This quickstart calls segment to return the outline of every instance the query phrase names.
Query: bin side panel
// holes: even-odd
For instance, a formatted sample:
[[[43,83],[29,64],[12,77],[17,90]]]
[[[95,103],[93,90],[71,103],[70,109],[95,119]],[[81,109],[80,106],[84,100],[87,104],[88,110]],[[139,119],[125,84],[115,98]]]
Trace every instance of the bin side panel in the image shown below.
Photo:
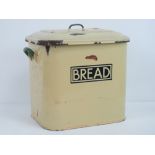
[[[34,84],[33,87],[40,87],[40,95],[38,94],[40,99],[31,101],[33,106],[33,103],[36,107],[40,105],[40,109],[41,113],[40,117],[34,118],[44,127],[53,130],[60,130],[81,127],[94,125],[99,124],[104,124],[116,122],[124,120],[125,116],[124,112],[125,110],[125,81],[126,59],[126,43],[120,43],[116,44],[96,45],[69,46],[61,46],[54,48],[50,48],[49,55],[46,54],[46,51],[42,51],[42,68],[40,74],[41,79],[37,84],[37,80],[33,80]],[[102,64],[112,64],[112,80],[99,81],[95,82],[87,82],[72,84],[70,80],[71,75],[70,68],[76,66],[84,66],[99,65]],[[96,55],[97,60],[90,59],[86,59],[86,56]],[[36,99],[35,93],[36,89],[33,89],[32,96]],[[33,72],[37,72],[38,71],[34,69]]]

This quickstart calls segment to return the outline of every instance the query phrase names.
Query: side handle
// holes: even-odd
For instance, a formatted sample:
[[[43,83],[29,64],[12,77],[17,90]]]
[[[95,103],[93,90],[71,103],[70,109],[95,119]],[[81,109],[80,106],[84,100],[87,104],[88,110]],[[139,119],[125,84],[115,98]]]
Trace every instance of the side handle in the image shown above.
[[[33,60],[34,56],[34,51],[30,48],[29,47],[25,47],[23,50],[26,55],[32,60]]]

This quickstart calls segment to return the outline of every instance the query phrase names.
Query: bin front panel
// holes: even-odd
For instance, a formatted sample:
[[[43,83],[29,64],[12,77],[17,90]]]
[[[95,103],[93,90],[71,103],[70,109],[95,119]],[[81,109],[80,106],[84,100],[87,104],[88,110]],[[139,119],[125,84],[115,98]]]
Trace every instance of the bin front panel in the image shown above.
[[[103,124],[121,121],[124,120],[125,100],[125,78],[126,56],[126,43],[116,43],[118,44],[85,45],[63,46],[51,47],[48,56],[44,47],[41,46],[38,52],[38,57],[36,62],[35,58],[30,64],[31,70],[31,78],[32,106],[33,116],[43,127],[55,130],[72,128],[88,126],[98,124]]]

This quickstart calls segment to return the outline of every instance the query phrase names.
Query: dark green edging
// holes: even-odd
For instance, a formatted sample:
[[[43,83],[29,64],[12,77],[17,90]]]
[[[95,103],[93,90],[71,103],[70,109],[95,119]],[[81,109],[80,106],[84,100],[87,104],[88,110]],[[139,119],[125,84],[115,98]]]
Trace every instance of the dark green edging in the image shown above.
[[[31,48],[25,47],[23,50],[26,55],[32,60],[34,57],[34,52]]]

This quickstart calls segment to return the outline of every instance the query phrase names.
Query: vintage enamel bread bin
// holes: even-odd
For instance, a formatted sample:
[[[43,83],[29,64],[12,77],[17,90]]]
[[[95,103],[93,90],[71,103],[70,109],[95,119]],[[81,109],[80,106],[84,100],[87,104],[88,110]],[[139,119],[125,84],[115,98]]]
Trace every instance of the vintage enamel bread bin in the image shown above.
[[[71,24],[67,30],[50,30],[37,32],[25,38],[28,43],[28,47],[24,48],[24,51],[30,59],[30,68],[32,113],[32,117],[44,128],[52,130],[60,130],[83,127],[118,122],[125,120],[125,84],[126,62],[126,53],[128,38],[122,34],[108,30],[93,28],[95,29],[85,29],[83,25],[79,24]],[[79,26],[78,30],[73,26]]]

